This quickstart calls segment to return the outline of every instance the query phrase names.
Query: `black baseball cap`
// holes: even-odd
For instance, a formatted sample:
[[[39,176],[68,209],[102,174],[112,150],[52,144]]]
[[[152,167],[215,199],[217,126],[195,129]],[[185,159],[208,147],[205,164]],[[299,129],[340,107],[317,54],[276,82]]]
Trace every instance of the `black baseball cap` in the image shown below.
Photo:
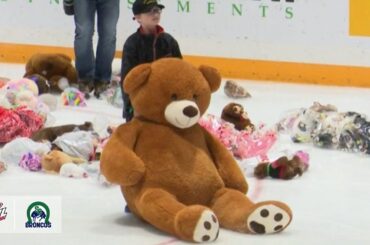
[[[133,4],[132,10],[134,15],[135,15],[148,12],[155,6],[161,8],[162,10],[165,6],[161,4],[158,4],[157,0],[136,0]]]

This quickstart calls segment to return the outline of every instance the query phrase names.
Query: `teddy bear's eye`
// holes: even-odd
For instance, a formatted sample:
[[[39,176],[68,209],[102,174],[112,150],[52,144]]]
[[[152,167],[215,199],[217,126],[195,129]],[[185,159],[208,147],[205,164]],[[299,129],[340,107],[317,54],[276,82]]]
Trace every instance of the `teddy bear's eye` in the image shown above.
[[[198,95],[194,94],[193,97],[194,100],[197,100],[198,99]]]
[[[171,96],[171,100],[173,100],[174,101],[178,99],[178,96],[176,94],[172,94]]]

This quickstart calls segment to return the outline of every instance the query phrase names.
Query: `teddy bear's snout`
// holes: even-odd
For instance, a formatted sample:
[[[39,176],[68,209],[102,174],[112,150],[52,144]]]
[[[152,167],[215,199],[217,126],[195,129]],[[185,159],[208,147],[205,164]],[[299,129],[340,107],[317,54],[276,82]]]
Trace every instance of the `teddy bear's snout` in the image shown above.
[[[168,122],[175,126],[179,128],[187,128],[192,126],[197,123],[200,117],[200,112],[195,102],[187,100],[180,100],[178,101],[174,101],[172,102],[168,105],[167,106],[165,110],[165,117]]]
[[[189,117],[190,118],[191,118],[197,115],[198,113],[198,109],[194,107],[189,105],[190,106],[185,107],[183,110],[183,114]]]

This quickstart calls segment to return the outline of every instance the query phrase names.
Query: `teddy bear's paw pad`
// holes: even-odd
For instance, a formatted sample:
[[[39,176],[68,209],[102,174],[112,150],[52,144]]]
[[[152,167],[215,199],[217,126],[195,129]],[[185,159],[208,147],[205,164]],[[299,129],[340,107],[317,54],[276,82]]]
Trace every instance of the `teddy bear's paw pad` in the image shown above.
[[[209,210],[205,210],[200,216],[200,217],[194,230],[193,236],[193,240],[196,242],[210,242],[215,240],[218,238],[219,230],[219,224],[218,220],[213,212]]]
[[[253,233],[262,234],[266,234],[279,232],[286,228],[289,224],[291,220],[291,216],[283,209],[277,206],[270,204],[264,205],[257,208],[250,214],[247,220],[248,229]]]

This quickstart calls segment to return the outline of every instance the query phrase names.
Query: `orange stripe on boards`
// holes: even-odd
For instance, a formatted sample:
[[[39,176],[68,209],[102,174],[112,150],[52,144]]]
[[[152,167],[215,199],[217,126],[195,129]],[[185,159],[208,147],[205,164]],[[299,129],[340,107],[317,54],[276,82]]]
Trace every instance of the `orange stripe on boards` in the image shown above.
[[[26,63],[31,56],[36,53],[62,53],[67,55],[74,59],[74,52],[73,48],[68,47],[48,46],[36,45],[20,44],[4,43],[0,43],[0,62],[7,63]],[[115,57],[120,59],[122,56],[122,52],[116,52]]]
[[[212,66],[218,69],[223,77],[250,80],[259,80],[276,81],[294,83],[304,83],[324,85],[351,86],[362,87],[370,87],[370,67],[343,66],[339,65],[329,65],[292,62],[268,61],[227,58],[213,57],[195,56],[185,55],[184,59],[197,66],[202,64]],[[0,62],[9,63],[24,63],[35,53],[65,53],[74,59],[74,53],[73,48],[46,46],[17,44],[0,43]],[[115,55],[116,59],[122,57],[122,52],[118,51]]]
[[[315,64],[288,62],[251,60],[241,59],[235,59],[211,57],[185,56],[185,59],[196,65],[206,64],[214,67],[219,70],[223,77],[253,80],[258,80],[277,81],[293,83],[303,83],[325,85],[349,86],[364,87],[370,87],[370,67],[361,67],[349,66],[331,65]]]
[[[0,62],[13,63],[26,63],[31,56],[36,53],[62,53],[74,58],[74,53],[72,48],[60,47],[48,46],[32,45],[22,44],[0,43]]]

